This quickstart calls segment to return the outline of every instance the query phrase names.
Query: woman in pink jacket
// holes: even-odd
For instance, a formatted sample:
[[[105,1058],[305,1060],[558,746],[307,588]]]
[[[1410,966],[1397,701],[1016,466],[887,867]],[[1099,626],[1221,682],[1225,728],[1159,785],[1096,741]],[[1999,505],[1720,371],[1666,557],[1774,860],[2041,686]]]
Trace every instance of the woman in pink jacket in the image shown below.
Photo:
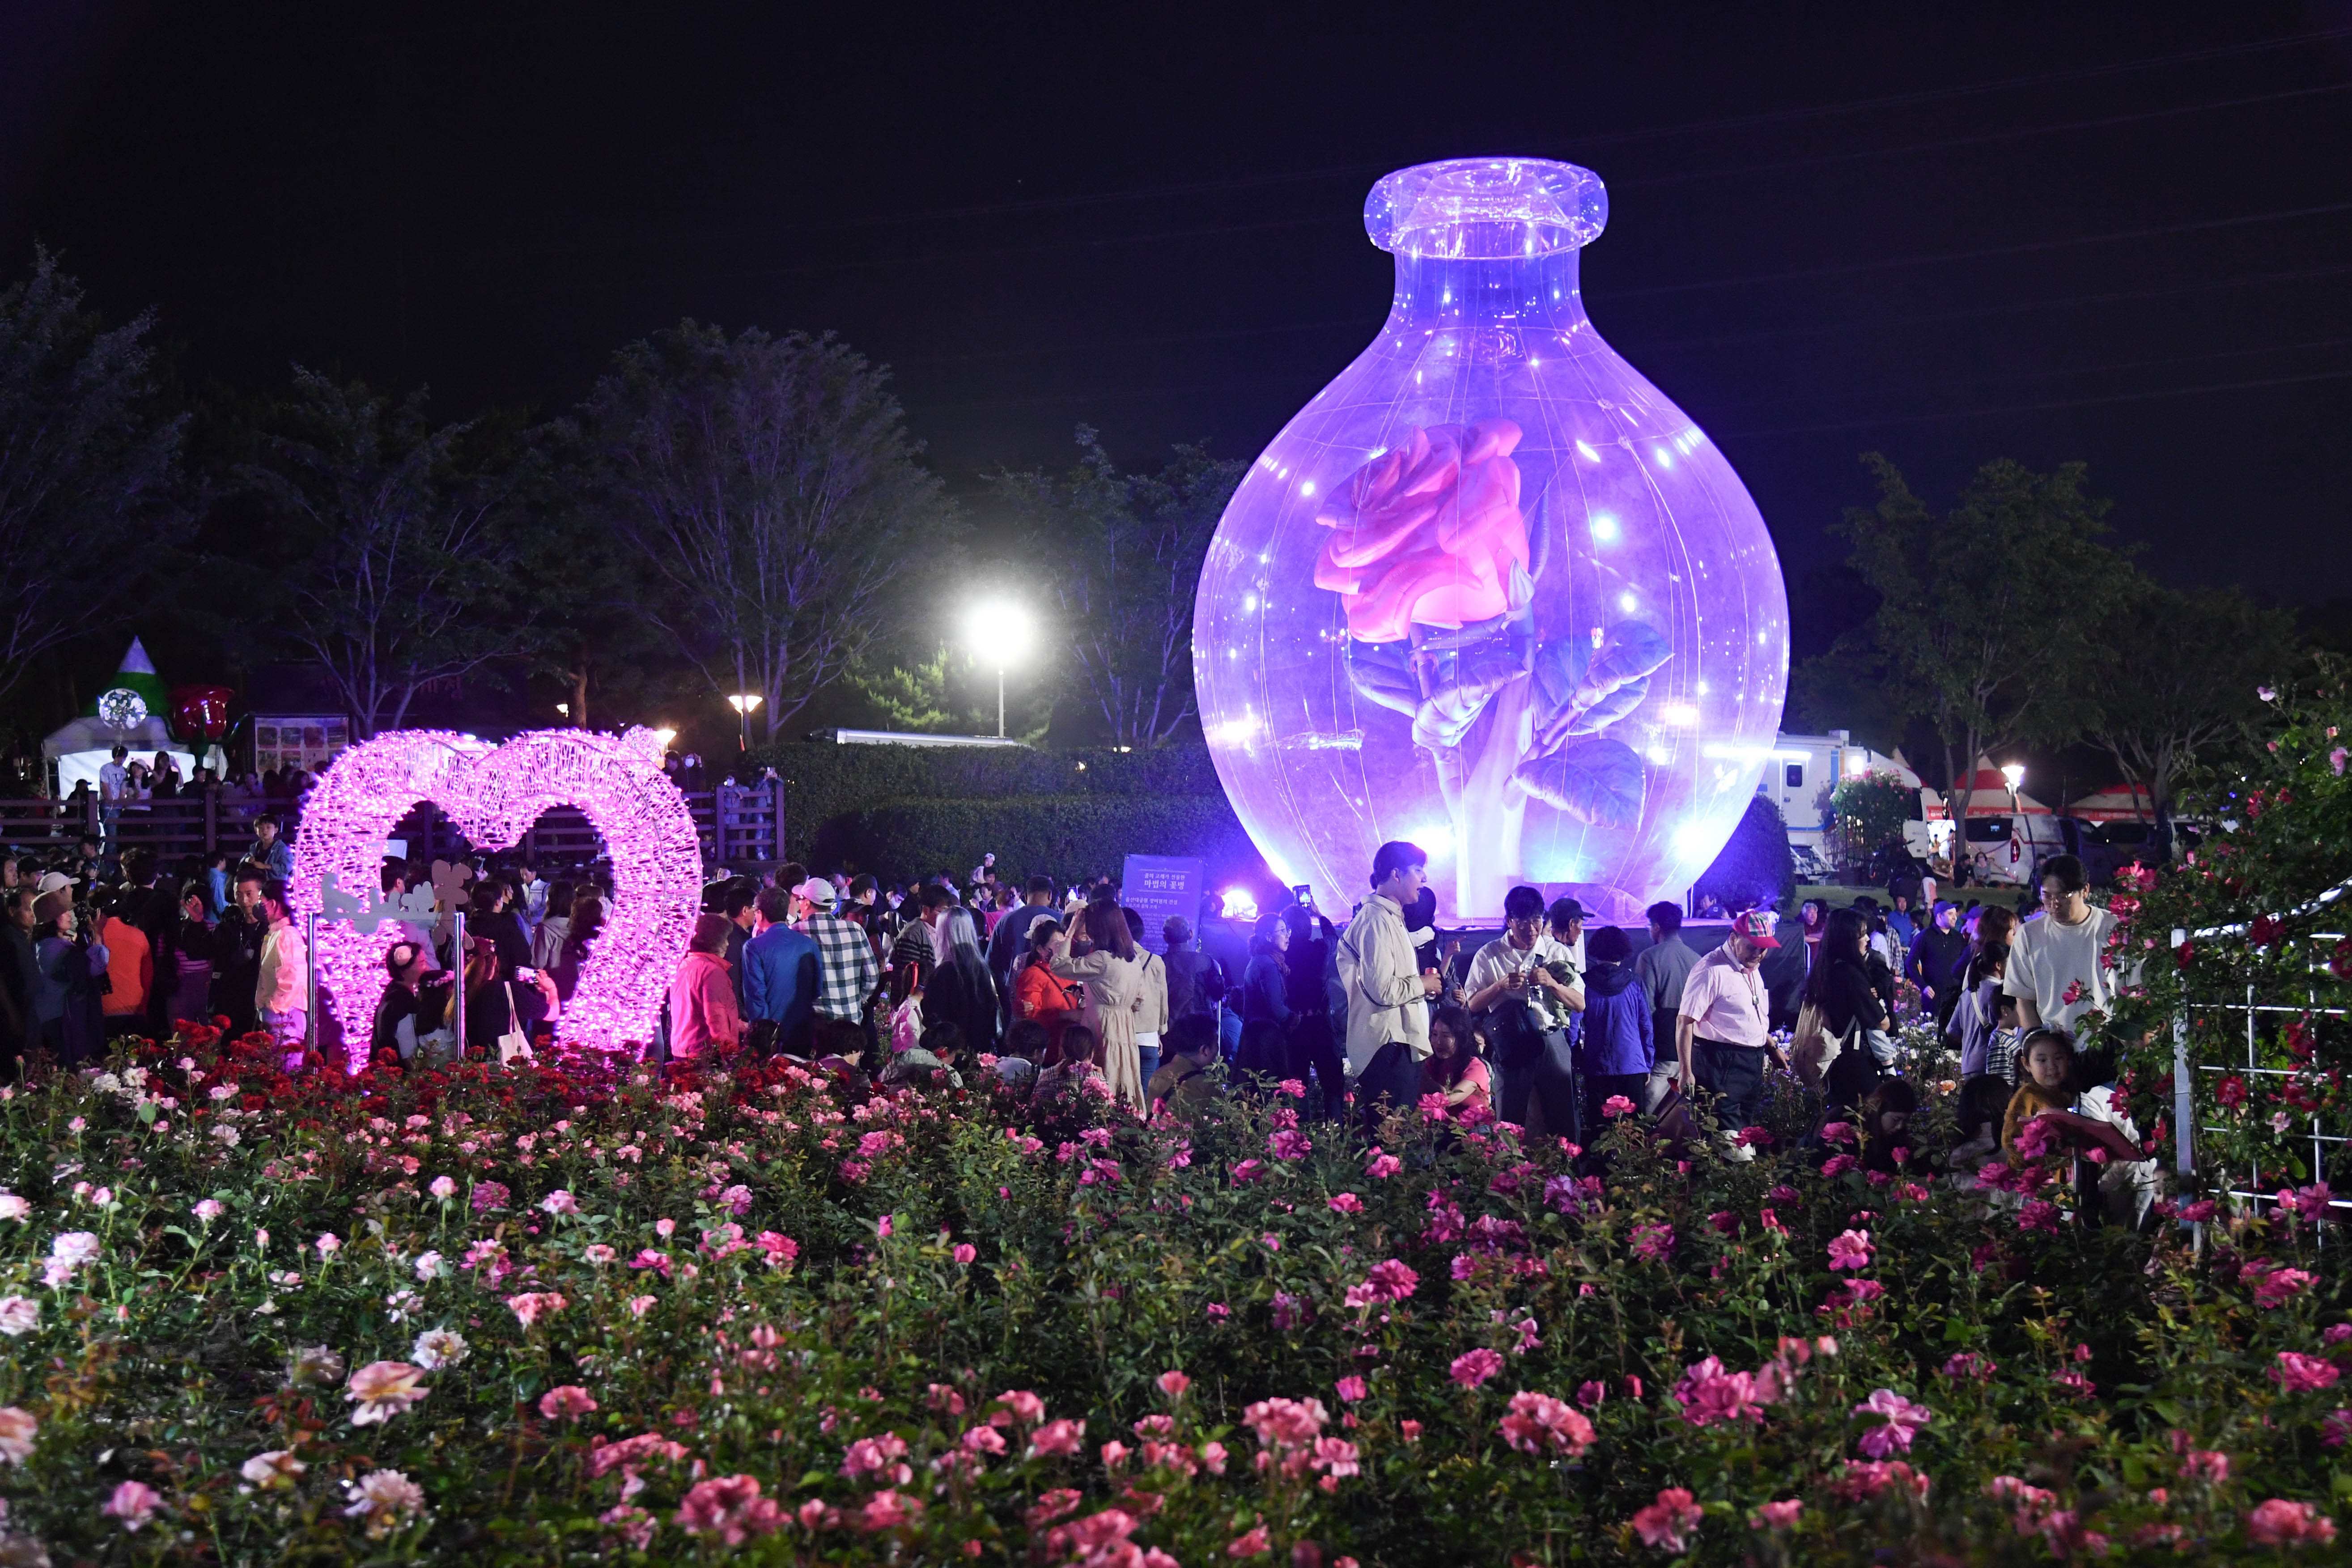
[[[731,1047],[740,1043],[742,1028],[728,963],[722,956],[731,924],[724,915],[707,913],[699,916],[691,943],[672,983],[669,994],[669,1055],[673,1060],[689,1059],[720,1047]]]

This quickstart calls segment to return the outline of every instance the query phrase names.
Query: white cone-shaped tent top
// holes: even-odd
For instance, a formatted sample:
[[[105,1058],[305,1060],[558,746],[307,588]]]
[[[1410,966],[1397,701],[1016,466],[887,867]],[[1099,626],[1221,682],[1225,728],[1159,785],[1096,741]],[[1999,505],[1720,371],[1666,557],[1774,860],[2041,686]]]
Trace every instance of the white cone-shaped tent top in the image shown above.
[[[196,759],[170,735],[165,689],[142,641],[135,637],[119,665],[114,679],[94,698],[91,712],[75,720],[43,740],[43,756],[56,770],[58,794],[69,794],[78,783],[87,780],[94,791],[116,745],[124,747],[130,758],[152,762],[158,752],[171,754],[184,781],[193,777]]]

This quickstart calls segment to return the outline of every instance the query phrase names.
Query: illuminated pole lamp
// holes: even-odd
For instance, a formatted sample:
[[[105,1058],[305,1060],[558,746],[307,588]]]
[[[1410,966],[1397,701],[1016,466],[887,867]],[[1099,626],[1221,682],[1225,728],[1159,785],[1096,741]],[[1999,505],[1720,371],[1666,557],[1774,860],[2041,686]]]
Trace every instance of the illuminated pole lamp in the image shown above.
[[[998,738],[1007,736],[1004,675],[1007,667],[1027,657],[1034,643],[1036,627],[1027,608],[1005,600],[986,600],[975,605],[968,614],[965,636],[975,657],[993,665],[997,677],[999,721]]]
[[[2011,807],[2011,858],[2013,865],[2023,858],[2023,851],[2020,839],[2020,830],[2024,824],[2018,796],[2027,770],[2022,763],[2013,763],[2005,765],[2000,770],[2007,784]]]
[[[749,714],[761,704],[762,697],[755,693],[730,694],[727,700],[739,714],[741,729],[741,746],[746,752],[750,749]]]

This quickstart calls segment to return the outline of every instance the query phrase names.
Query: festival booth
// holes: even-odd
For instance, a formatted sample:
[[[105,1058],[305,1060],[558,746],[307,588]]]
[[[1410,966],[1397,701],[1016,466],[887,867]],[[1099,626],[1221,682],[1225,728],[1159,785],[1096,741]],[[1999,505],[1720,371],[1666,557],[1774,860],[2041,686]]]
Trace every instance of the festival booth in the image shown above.
[[[2155,815],[2151,793],[2145,784],[2116,783],[2074,801],[2068,807],[2068,814],[2082,820],[2094,823],[2153,822]]]
[[[132,758],[151,761],[158,752],[171,755],[184,780],[192,778],[198,761],[173,734],[166,715],[170,709],[169,696],[142,643],[134,637],[109,687],[97,695],[87,712],[44,739],[42,756],[55,775],[56,795],[63,796],[85,781],[97,791],[100,771],[110,760],[114,747],[125,747]]]

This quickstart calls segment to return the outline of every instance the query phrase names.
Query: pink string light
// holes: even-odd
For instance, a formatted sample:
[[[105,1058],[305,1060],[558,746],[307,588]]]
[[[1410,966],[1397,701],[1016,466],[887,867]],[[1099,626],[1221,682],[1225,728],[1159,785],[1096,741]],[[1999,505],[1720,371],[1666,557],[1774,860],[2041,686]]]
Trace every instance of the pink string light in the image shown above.
[[[381,735],[341,753],[306,797],[289,899],[298,911],[319,911],[328,875],[345,894],[364,895],[380,885],[385,841],[400,820],[420,802],[438,805],[478,850],[511,847],[546,810],[567,804],[580,808],[607,846],[614,870],[614,898],[555,1029],[560,1043],[582,1050],[637,1052],[654,1037],[670,978],[686,951],[699,905],[701,866],[698,835],[683,795],[661,771],[662,743],[653,731],[639,727],[617,736],[572,730],[530,731],[496,745],[448,731],[403,731]],[[383,956],[403,931],[390,921],[372,931],[322,919],[318,933],[317,972],[343,1029],[350,1071],[359,1072],[367,1063],[374,1012],[389,980]]]

